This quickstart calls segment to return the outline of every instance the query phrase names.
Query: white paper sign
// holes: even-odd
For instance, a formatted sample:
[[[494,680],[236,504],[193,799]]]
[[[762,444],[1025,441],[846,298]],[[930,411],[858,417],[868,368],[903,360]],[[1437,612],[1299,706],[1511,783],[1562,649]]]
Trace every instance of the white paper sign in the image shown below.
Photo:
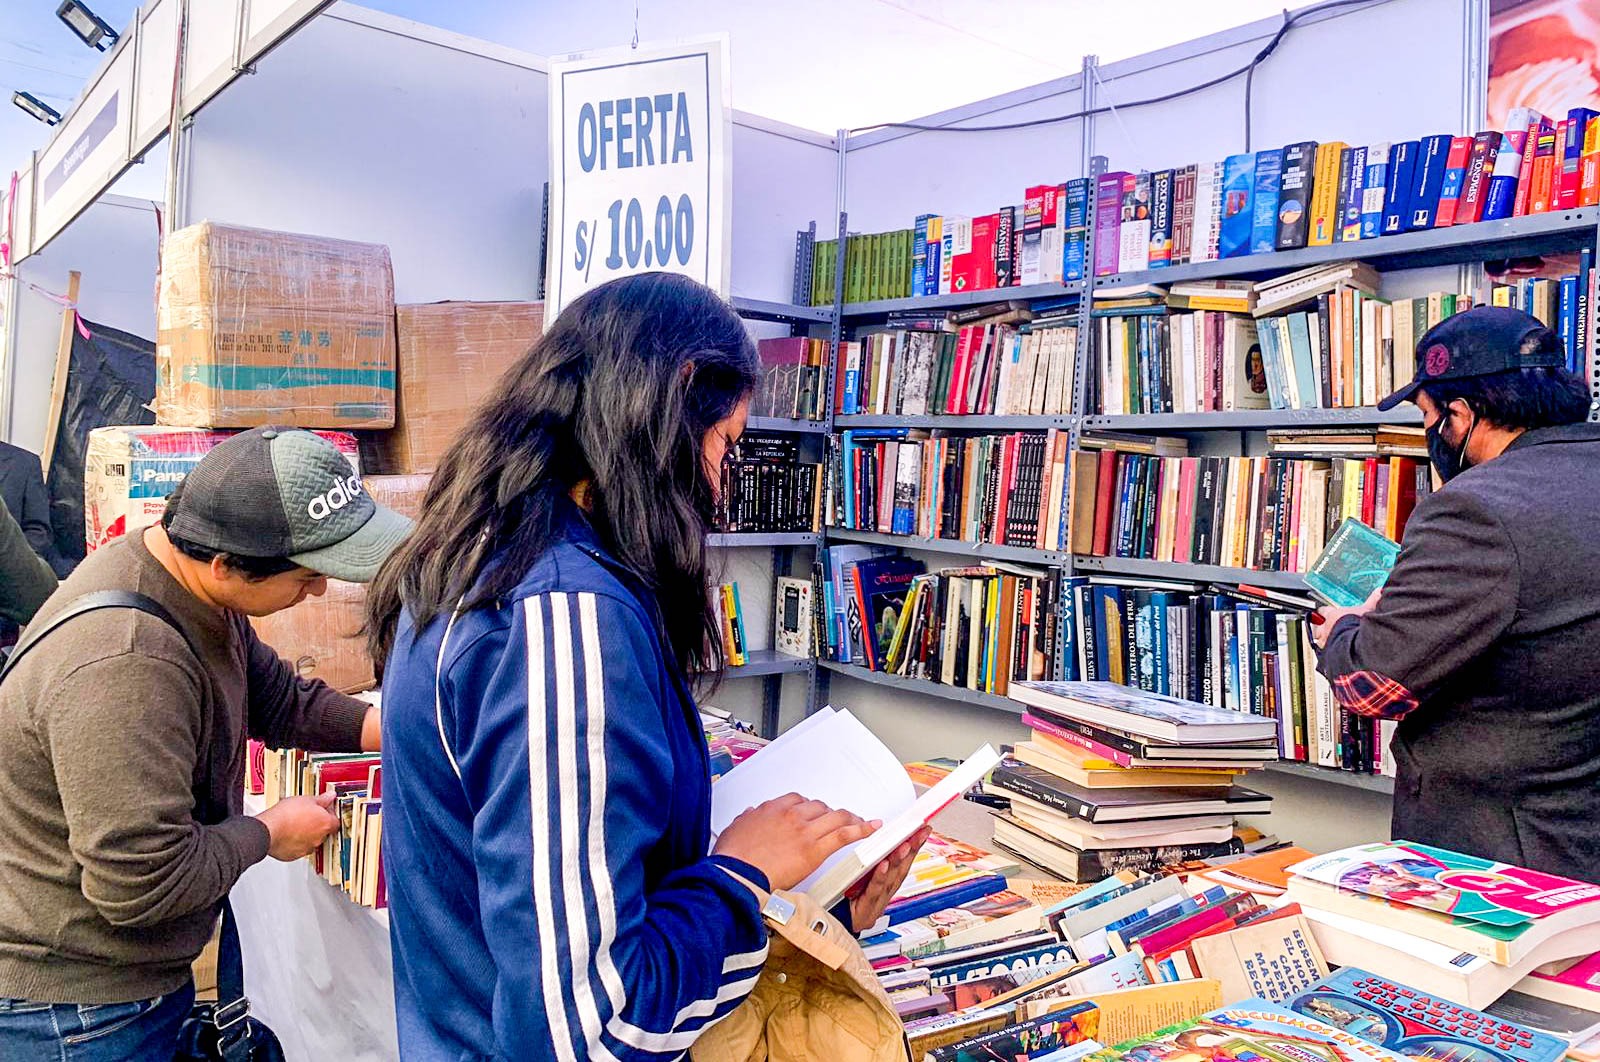
[[[685,274],[726,295],[729,277],[731,173],[731,110],[728,92],[728,39],[725,35],[681,43],[593,52],[553,62],[550,68],[551,176],[545,326],[584,291],[619,277],[657,270]]]

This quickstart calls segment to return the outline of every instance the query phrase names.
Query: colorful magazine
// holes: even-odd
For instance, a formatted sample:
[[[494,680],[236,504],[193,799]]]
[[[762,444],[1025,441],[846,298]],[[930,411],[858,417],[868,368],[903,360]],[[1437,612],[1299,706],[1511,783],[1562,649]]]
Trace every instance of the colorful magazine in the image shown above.
[[[1211,1012],[1201,1018],[1165,1028],[1149,1037],[1115,1046],[1090,1057],[1095,1062],[1298,1062],[1410,1062],[1405,1057],[1353,1034],[1257,998]]]
[[[1440,1062],[1560,1062],[1569,1044],[1563,1039],[1433,997],[1423,992],[1348,966],[1325,977],[1286,1003],[1289,1009],[1354,1034],[1412,1059],[1431,1059]]]
[[[1061,1010],[934,1050],[926,1056],[934,1062],[987,1062],[999,1059],[1008,1062],[1029,1062],[1046,1057],[1074,1044],[1093,1039],[1098,1034],[1099,1010],[1093,1003],[1085,1002]]]
[[[1600,920],[1600,886],[1405,841],[1365,844],[1306,860],[1289,868],[1291,874],[1353,892],[1455,918],[1515,930],[1553,919],[1579,926]]]

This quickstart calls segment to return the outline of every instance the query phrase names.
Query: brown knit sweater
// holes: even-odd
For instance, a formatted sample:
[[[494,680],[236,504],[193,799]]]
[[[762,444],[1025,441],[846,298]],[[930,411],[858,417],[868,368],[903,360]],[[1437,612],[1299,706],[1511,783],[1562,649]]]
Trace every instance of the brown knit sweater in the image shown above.
[[[298,680],[288,665],[257,639],[244,616],[214,609],[189,594],[154,558],[137,534],[93,553],[39,611],[39,623],[87,591],[130,589],[157,599],[184,627],[202,657],[197,660],[180,635],[161,621],[136,610],[104,610],[75,618],[29,652],[0,689],[0,996],[43,1002],[94,1004],[137,1001],[179,989],[212,930],[221,902],[242,872],[267,855],[269,833],[259,821],[241,814],[247,734],[273,744],[337,751],[358,750],[366,705],[315,681]],[[228,809],[210,825],[196,820],[202,806]]]

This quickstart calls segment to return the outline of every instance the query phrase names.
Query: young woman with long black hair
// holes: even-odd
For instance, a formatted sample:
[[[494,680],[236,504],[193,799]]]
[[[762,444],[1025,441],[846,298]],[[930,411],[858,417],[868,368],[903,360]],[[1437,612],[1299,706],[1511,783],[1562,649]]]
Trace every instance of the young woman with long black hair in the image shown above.
[[[768,888],[794,887],[837,849],[870,833],[873,824],[793,795],[745,812],[710,846],[708,757],[688,677],[721,666],[704,539],[715,504],[721,458],[742,431],[760,363],[740,319],[709,290],[681,277],[653,274],[617,280],[579,298],[505,378],[438,466],[415,532],[370,589],[374,658],[384,659],[385,849],[401,1053],[408,1058],[675,1059],[751,991],[766,955],[766,934],[753,895],[733,874]],[[880,868],[846,914],[860,929],[878,917],[915,854],[907,844]]]

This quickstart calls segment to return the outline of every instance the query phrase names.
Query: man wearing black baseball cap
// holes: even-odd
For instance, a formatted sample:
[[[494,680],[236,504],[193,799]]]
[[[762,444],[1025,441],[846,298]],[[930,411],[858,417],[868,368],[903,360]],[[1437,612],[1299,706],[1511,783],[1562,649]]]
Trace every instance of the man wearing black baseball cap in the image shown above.
[[[409,521],[376,505],[335,446],[306,430],[262,428],[233,436],[206,455],[169,499],[162,522],[92,553],[36,615],[0,691],[0,969],[0,1058],[63,1057],[69,1047],[95,1042],[96,1057],[171,1060],[194,993],[189,968],[210,937],[222,902],[241,872],[269,855],[291,861],[312,852],[338,824],[325,799],[286,799],[255,818],[242,814],[247,734],[273,745],[341,752],[378,749],[378,710],[315,681],[303,680],[255,635],[246,617],[268,615],[323,592],[328,577],[366,582],[409,531]],[[144,594],[172,621],[131,607],[103,608],[51,625],[92,593],[111,590]]]
[[[1381,592],[1359,609],[1324,609],[1315,633],[1321,648],[1319,665],[1342,707],[1369,718],[1399,720],[1391,751],[1397,766],[1392,836],[1588,881],[1600,882],[1600,616],[1600,425],[1584,423],[1592,405],[1585,384],[1567,369],[1561,341],[1535,318],[1510,308],[1480,306],[1430,328],[1417,345],[1417,378],[1378,404],[1384,411],[1411,400],[1423,413],[1429,455],[1443,486],[1419,503],[1408,524],[1400,557]]]

